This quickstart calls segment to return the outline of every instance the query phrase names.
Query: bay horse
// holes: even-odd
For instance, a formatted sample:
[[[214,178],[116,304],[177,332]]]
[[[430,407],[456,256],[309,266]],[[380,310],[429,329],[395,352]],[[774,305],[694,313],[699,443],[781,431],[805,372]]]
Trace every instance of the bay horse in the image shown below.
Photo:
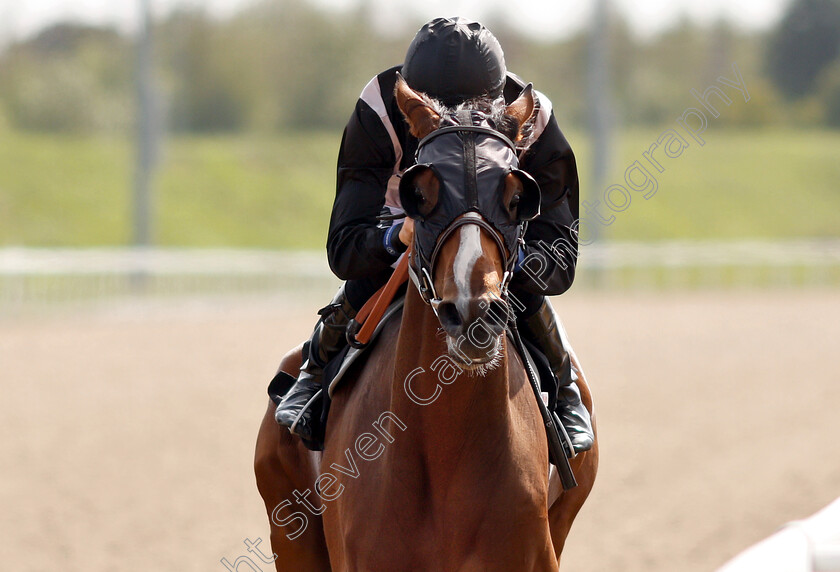
[[[492,309],[505,311],[504,286],[508,276],[510,255],[503,235],[483,218],[487,209],[465,210],[453,214],[443,231],[425,240],[434,247],[430,270],[408,285],[401,320],[386,322],[362,366],[334,390],[322,453],[311,452],[274,421],[275,404],[270,401],[258,435],[255,458],[256,480],[270,519],[272,549],[278,571],[556,571],[569,529],[592,488],[598,465],[598,444],[570,461],[579,486],[563,492],[555,469],[550,468],[545,428],[520,355],[513,348],[498,321],[488,319]],[[437,164],[415,167],[403,176],[400,197],[417,226],[411,257],[422,255],[421,231],[435,225],[430,213],[448,200],[439,175],[445,168]],[[400,80],[396,89],[397,101],[414,135],[423,141],[446,128],[439,107]],[[515,215],[529,183],[511,171],[498,188],[481,189]],[[514,140],[535,109],[533,92],[529,88],[503,112],[515,121]],[[592,412],[592,398],[576,355],[570,351],[585,406]],[[486,125],[476,134],[478,157],[505,137],[492,137]],[[300,346],[285,356],[279,369],[295,376],[302,360]],[[453,126],[447,139],[461,138],[464,130]],[[447,145],[437,145],[437,151],[447,152]],[[479,328],[482,335],[464,335]]]

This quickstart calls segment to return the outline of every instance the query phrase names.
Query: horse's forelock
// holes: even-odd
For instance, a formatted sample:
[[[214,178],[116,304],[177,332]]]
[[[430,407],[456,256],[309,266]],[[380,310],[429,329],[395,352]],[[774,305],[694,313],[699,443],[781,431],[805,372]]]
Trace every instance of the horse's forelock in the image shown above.
[[[535,98],[535,108],[530,118],[521,127],[516,119],[506,113],[506,104],[503,97],[496,98],[480,97],[467,100],[454,107],[446,107],[436,100],[432,100],[436,106],[436,110],[443,117],[462,111],[478,111],[485,114],[498,131],[516,143],[517,148],[526,148],[530,146],[535,128],[536,118],[539,112],[539,101]]]

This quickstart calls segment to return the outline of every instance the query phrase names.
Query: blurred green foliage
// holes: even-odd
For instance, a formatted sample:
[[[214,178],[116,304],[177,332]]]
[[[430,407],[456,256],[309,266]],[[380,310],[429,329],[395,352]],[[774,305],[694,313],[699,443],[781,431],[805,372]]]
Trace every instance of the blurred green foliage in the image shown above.
[[[163,144],[161,165],[155,180],[155,238],[159,245],[323,248],[334,191],[335,163],[341,131],[363,86],[377,72],[400,62],[413,33],[384,33],[375,27],[369,3],[339,12],[319,8],[305,0],[264,0],[222,20],[200,9],[180,10],[154,23],[156,91],[169,136]],[[686,19],[656,37],[639,39],[617,13],[612,16],[609,31],[611,97],[620,135],[610,182],[621,182],[624,171],[688,107],[699,106],[689,90],[703,90],[722,76],[732,78],[732,63],[737,62],[751,98],[728,107],[707,133],[707,146],[691,148],[658,178],[659,190],[649,201],[639,197],[601,235],[623,239],[837,236],[840,229],[839,163],[840,133],[822,127],[840,128],[840,19],[834,18],[839,0],[794,0],[776,29],[765,33],[746,32],[721,22],[704,27]],[[111,29],[63,23],[5,47],[0,54],[0,245],[79,246],[129,243],[130,187],[134,164],[131,142],[134,120],[134,39]],[[583,133],[587,117],[588,39],[584,31],[562,40],[533,39],[498,15],[485,20],[504,45],[508,67],[551,97],[558,120],[578,155],[584,197],[598,197],[603,190],[588,187],[590,142]]]
[[[840,129],[840,61],[837,61],[822,74],[818,86],[818,91],[817,100],[821,102],[823,106],[821,110],[824,115],[824,119],[827,125],[836,129]]]
[[[341,129],[362,87],[375,73],[401,61],[412,34],[384,34],[374,26],[368,2],[343,11],[328,11],[304,0],[263,0],[226,19],[216,19],[200,8],[181,9],[154,23],[157,92],[169,131],[197,133],[247,131],[275,132],[282,129]],[[616,12],[609,26],[611,93],[617,120],[628,125],[655,125],[670,121],[690,103],[688,91],[705,87],[737,63],[756,94],[748,109],[731,120],[741,124],[837,124],[827,119],[840,104],[827,75],[838,58],[840,42],[840,0],[795,0],[775,31],[749,34],[722,21],[705,27],[686,19],[654,38],[639,39]],[[0,56],[0,107],[12,125],[23,130],[69,132],[126,132],[133,124],[133,39],[110,29],[61,23],[6,48]],[[587,71],[589,63],[585,30],[563,40],[544,41],[512,27],[502,16],[491,16],[485,21],[503,43],[509,67],[553,99],[563,124],[585,125],[587,110]]]
[[[840,2],[836,0],[796,0],[790,5],[786,14],[769,40],[767,60],[767,69],[775,84],[786,97],[793,99],[802,97],[812,93],[821,73],[837,59],[840,54]]]
[[[73,24],[60,24],[45,30],[32,39],[10,46],[0,57],[0,105],[12,126],[24,130],[80,133],[125,131],[129,126],[132,115],[131,82],[131,47],[125,38],[112,30]]]

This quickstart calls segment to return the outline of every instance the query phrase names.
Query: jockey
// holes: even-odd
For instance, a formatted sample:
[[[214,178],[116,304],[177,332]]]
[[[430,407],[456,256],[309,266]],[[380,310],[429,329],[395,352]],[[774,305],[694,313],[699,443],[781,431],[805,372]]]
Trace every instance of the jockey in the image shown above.
[[[346,281],[330,305],[325,308],[308,345],[308,352],[297,380],[277,407],[275,417],[278,423],[309,442],[316,440],[318,415],[313,415],[311,406],[322,383],[323,367],[346,346],[345,329],[358,310],[389,278],[396,263],[413,238],[413,220],[378,225],[377,218],[381,213],[400,213],[398,189],[399,175],[413,164],[418,142],[410,133],[396,102],[393,90],[399,73],[413,90],[424,93],[450,107],[477,97],[502,98],[510,104],[526,86],[519,77],[506,71],[503,52],[496,38],[482,24],[459,18],[437,18],[422,27],[410,45],[404,63],[379,74],[367,84],[344,131],[338,161],[337,188],[327,242],[329,265],[337,276]],[[562,326],[546,296],[562,294],[572,285],[577,254],[578,178],[574,154],[558,126],[549,99],[537,91],[538,105],[532,133],[525,139],[519,166],[537,180],[542,191],[541,214],[529,223],[509,295],[517,299],[517,324],[523,336],[544,352],[558,380],[557,412],[576,452],[588,450],[595,441],[590,416],[581,401],[576,372],[561,337]],[[523,262],[534,256],[541,258],[537,277]],[[566,245],[560,256],[556,244]]]

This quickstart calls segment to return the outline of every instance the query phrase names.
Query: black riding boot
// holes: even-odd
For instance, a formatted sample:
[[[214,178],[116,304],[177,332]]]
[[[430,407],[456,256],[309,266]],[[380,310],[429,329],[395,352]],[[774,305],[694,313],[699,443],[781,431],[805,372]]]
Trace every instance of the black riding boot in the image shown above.
[[[345,290],[343,285],[331,303],[318,312],[322,317],[316,326],[308,345],[308,355],[301,368],[298,379],[285,395],[275,411],[275,420],[282,426],[289,428],[290,432],[308,441],[316,441],[318,436],[315,425],[319,420],[320,411],[313,412],[310,402],[314,400],[322,388],[323,367],[346,346],[346,326],[356,313],[345,296]]]
[[[553,308],[546,298],[537,312],[528,318],[521,321],[523,333],[534,343],[543,350],[558,381],[558,387],[556,411],[570,439],[575,452],[579,453],[590,449],[594,442],[594,434],[590,414],[581,401],[580,391],[576,383],[578,377],[576,369],[572,364],[569,354],[563,344],[559,323]]]

